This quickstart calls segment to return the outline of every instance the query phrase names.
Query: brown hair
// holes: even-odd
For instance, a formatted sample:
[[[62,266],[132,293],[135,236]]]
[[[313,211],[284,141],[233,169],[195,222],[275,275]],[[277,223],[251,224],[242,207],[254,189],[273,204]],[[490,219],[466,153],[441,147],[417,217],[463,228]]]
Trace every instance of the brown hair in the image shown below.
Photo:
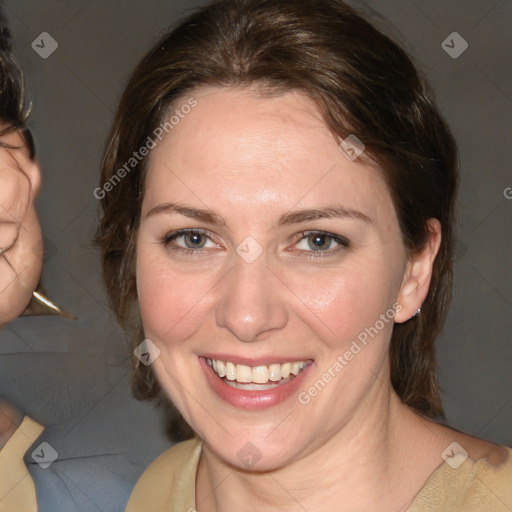
[[[434,340],[442,328],[451,294],[454,244],[455,201],[458,177],[458,157],[453,136],[434,104],[427,85],[404,50],[340,0],[218,0],[193,13],[162,38],[141,61],[130,78],[119,105],[102,163],[101,183],[107,183],[157,128],[176,101],[200,86],[257,86],[262,93],[279,94],[294,90],[305,92],[315,103],[332,133],[341,140],[354,133],[367,146],[364,155],[379,165],[387,182],[397,213],[405,247],[410,255],[419,252],[427,242],[429,218],[441,221],[443,233],[440,250],[434,264],[430,289],[417,318],[394,326],[390,348],[391,383],[403,402],[417,411],[430,417],[441,416],[443,412],[436,378]],[[110,301],[120,323],[126,327],[135,325],[138,333],[137,344],[142,340],[135,282],[135,235],[138,228],[147,156],[120,182],[102,197],[103,216],[95,239],[102,250],[103,273]],[[141,365],[135,357],[132,388],[136,398],[149,399],[159,396],[159,386],[150,368]],[[191,435],[186,429],[181,437]]]
[[[35,156],[35,150],[33,138],[30,131],[26,126],[26,121],[29,113],[25,111],[25,87],[23,73],[16,60],[12,51],[11,35],[7,26],[2,12],[0,10],[0,121],[7,125],[4,129],[0,131],[0,136],[16,129],[20,130],[27,143],[30,158],[33,160]],[[0,146],[12,148],[12,147],[0,140]]]

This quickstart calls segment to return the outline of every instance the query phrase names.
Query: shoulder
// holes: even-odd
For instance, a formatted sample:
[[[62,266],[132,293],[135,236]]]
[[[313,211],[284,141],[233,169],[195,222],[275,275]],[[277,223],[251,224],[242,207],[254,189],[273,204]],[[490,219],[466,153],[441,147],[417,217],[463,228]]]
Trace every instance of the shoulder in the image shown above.
[[[502,446],[444,426],[439,425],[440,429],[440,437],[445,439],[445,443],[448,449],[452,444],[456,447],[464,454],[473,462],[484,461],[492,468],[498,468],[504,465],[510,464],[510,447]]]
[[[36,440],[43,430],[43,427],[26,415],[18,428],[12,435],[5,445],[0,451],[0,510],[10,510],[37,511],[36,493],[33,481],[29,475],[27,478],[27,468],[23,459],[24,454]],[[41,449],[42,456],[45,455]]]
[[[491,443],[440,425],[430,424],[430,428],[438,436],[440,453],[443,461],[426,482],[414,501],[410,511],[434,511],[439,512],[450,511],[481,512],[486,511],[503,512],[512,510],[512,448]]]
[[[457,453],[453,458],[449,456],[427,482],[422,491],[421,496],[417,501],[418,506],[424,499],[426,507],[418,510],[436,510],[436,512],[452,511],[479,512],[509,512],[512,508],[512,448],[502,447],[506,454],[506,458],[497,464],[491,464],[488,459],[484,458],[474,461],[465,453]]]
[[[461,504],[465,510],[479,510],[507,511],[512,510],[512,448],[500,446],[496,448],[489,448],[487,454],[473,463],[468,464],[467,477],[464,490],[461,494]]]
[[[162,472],[167,473],[183,469],[183,465],[189,462],[193,456],[201,447],[201,442],[196,436],[194,438],[174,445],[159,456],[147,469],[143,475],[143,477],[154,475],[158,475]]]
[[[163,453],[149,466],[138,481],[130,498],[126,512],[139,512],[143,509],[147,512],[160,510],[164,507],[179,510],[186,503],[194,499],[195,491],[195,477],[202,447],[202,442],[197,437],[177,444]]]

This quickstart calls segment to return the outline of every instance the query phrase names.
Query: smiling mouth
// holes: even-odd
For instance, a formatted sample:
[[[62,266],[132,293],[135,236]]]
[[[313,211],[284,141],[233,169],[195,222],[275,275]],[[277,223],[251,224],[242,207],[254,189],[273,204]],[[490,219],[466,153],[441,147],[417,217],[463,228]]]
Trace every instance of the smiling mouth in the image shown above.
[[[206,358],[206,362],[221,379],[230,387],[247,390],[264,390],[273,388],[286,383],[293,379],[305,369],[312,361],[303,361],[289,362],[281,364],[277,363],[269,365],[259,365],[253,367],[215,359]]]

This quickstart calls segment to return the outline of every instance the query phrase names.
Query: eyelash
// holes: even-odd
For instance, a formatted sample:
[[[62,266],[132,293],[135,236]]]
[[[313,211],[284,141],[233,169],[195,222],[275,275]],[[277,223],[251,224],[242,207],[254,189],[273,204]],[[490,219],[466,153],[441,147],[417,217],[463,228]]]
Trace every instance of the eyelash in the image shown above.
[[[306,258],[315,258],[331,256],[334,253],[342,249],[347,249],[351,246],[349,240],[344,237],[320,230],[314,230],[312,231],[306,231],[299,233],[300,237],[295,243],[294,245],[314,235],[325,236],[338,243],[340,247],[323,251],[312,251],[298,250],[298,252],[302,252]],[[173,241],[182,236],[189,234],[194,234],[205,235],[212,241],[213,241],[209,235],[208,232],[200,229],[181,229],[165,235],[162,241],[163,247],[170,247],[174,251],[178,251],[184,254],[199,255],[205,251],[200,248],[194,249],[171,245]]]
[[[205,252],[201,249],[195,249],[187,248],[176,246],[172,246],[171,243],[178,238],[187,234],[195,234],[206,235],[210,238],[207,232],[203,230],[199,229],[181,229],[176,231],[166,234],[162,242],[165,247],[170,247],[174,251],[180,252],[185,254],[189,254],[196,255]]]
[[[320,230],[313,230],[309,231],[306,231],[299,233],[300,237],[295,244],[295,245],[304,240],[312,236],[318,235],[319,236],[325,236],[329,238],[333,241],[340,245],[337,247],[323,251],[316,251],[312,250],[308,251],[299,250],[297,251],[303,252],[304,256],[308,258],[316,258],[329,257],[343,249],[347,249],[351,246],[349,240],[344,237],[328,232]]]

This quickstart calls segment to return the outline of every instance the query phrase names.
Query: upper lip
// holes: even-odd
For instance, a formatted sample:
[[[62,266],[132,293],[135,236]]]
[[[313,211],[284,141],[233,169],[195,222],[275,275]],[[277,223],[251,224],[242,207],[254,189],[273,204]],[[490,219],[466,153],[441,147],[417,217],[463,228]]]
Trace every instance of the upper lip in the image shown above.
[[[308,357],[299,357],[291,358],[288,356],[271,356],[250,358],[227,354],[206,354],[201,356],[206,359],[226,361],[236,364],[246,365],[251,367],[262,366],[268,366],[271,364],[280,364],[304,361],[309,363],[313,361],[313,359]]]

